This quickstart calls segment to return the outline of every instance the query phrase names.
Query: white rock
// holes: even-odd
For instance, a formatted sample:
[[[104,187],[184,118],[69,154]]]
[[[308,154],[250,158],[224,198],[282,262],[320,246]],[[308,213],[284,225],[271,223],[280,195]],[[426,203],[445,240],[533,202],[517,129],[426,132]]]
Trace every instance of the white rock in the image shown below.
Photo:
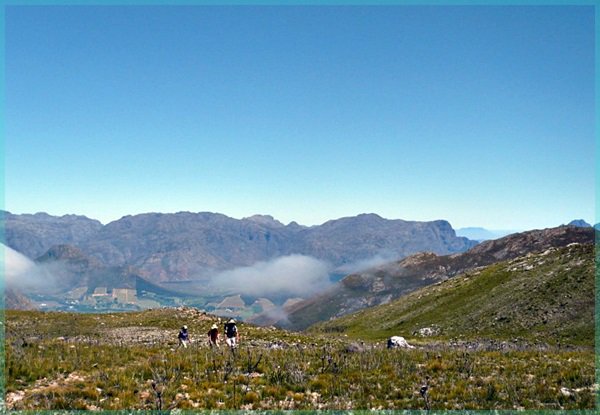
[[[390,348],[402,348],[411,349],[415,347],[410,345],[409,345],[405,339],[403,337],[399,336],[393,336],[388,339],[387,343],[387,347]]]

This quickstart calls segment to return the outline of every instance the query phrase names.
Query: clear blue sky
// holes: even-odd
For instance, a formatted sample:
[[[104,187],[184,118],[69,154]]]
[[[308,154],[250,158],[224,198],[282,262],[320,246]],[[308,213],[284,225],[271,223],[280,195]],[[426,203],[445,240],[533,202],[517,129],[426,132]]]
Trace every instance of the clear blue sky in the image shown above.
[[[365,212],[409,220],[448,219],[454,227],[481,226],[493,229],[524,229],[555,226],[578,217],[594,222],[594,9],[590,7],[81,7],[6,7],[6,68],[5,209],[15,213],[83,214],[106,222],[141,212],[213,211],[239,218],[257,213],[269,214],[286,223],[293,220],[308,225]]]

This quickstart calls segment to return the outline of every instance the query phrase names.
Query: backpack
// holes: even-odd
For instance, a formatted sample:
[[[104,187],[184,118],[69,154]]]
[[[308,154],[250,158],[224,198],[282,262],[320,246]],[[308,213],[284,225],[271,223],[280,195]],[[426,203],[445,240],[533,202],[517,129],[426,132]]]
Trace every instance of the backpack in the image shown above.
[[[235,323],[226,323],[224,327],[224,330],[227,337],[232,338],[230,337],[235,337],[237,332],[237,328]]]

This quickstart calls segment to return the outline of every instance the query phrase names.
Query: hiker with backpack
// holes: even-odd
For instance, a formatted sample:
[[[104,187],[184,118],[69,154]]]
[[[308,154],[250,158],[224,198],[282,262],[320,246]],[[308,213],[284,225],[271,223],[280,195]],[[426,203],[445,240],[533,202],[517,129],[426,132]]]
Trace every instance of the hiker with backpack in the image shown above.
[[[232,349],[236,347],[239,343],[239,333],[236,325],[236,321],[234,319],[230,319],[224,326],[224,330],[226,337],[226,344]]]
[[[182,346],[186,349],[190,341],[187,325],[183,325],[179,332],[178,336],[179,342],[178,348]]]
[[[211,348],[216,346],[218,349],[219,345],[219,342],[220,336],[217,324],[213,324],[207,334],[208,335],[208,339],[209,345]]]

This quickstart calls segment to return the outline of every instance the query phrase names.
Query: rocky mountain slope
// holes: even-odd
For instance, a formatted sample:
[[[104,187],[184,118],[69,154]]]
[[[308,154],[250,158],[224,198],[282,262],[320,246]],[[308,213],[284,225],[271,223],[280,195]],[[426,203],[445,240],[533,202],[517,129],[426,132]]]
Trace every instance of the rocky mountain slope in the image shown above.
[[[104,271],[105,268],[101,262],[84,254],[81,250],[71,245],[62,244],[60,245],[55,245],[42,255],[36,258],[36,263],[40,265],[47,271],[48,277],[53,279],[53,288],[58,292],[67,291],[80,286],[87,286],[91,274],[98,272]]]
[[[28,214],[16,215],[6,211],[0,211],[0,219],[4,225],[3,243],[32,259],[44,254],[50,248],[55,245],[62,244],[77,245],[94,237],[103,226],[99,221],[76,215],[52,216],[45,213]]]
[[[32,301],[16,289],[9,287],[5,287],[4,292],[4,308],[11,310],[33,310],[37,307],[31,302]]]
[[[132,310],[161,305],[157,300],[184,297],[186,293],[181,293],[163,288],[144,279],[139,270],[129,266],[106,266],[96,259],[88,256],[79,249],[70,245],[56,245],[32,262],[29,269],[23,275],[15,274],[6,282],[5,295],[5,308],[10,309],[29,309],[38,308],[43,309],[84,311],[105,310]],[[19,282],[21,278],[27,279],[26,285]]]
[[[280,321],[279,324],[294,329],[303,329],[317,322],[351,313],[365,308],[387,303],[419,288],[439,282],[477,268],[552,248],[565,246],[571,243],[582,243],[591,244],[594,240],[594,229],[565,226],[560,227],[526,232],[510,235],[500,239],[483,242],[465,253],[441,256],[431,253],[421,253],[359,273],[349,275],[325,293],[299,303],[290,309],[286,321]]]
[[[36,263],[46,265],[55,283],[55,286],[63,291],[68,291],[82,287],[86,287],[86,294],[92,294],[99,287],[105,287],[110,291],[114,288],[123,289],[142,290],[168,295],[177,295],[177,293],[157,286],[143,278],[140,271],[134,267],[126,265],[120,266],[106,266],[95,258],[88,256],[77,248],[69,245],[58,245],[53,247],[37,259]]]
[[[486,267],[473,269],[459,276],[418,290],[387,304],[378,306],[313,326],[312,331],[345,333],[350,336],[365,337],[376,339],[392,335],[437,337],[458,339],[473,335],[491,338],[505,338],[526,337],[535,341],[594,346],[594,302],[595,256],[593,243],[571,243],[566,246],[548,248],[540,253],[521,256]]]
[[[372,213],[330,221],[319,226],[303,227],[293,222],[285,226],[271,217],[258,215],[240,220],[213,213],[195,213],[183,212],[172,214],[151,213],[125,217],[103,226],[99,222],[80,216],[53,217],[45,214],[15,215],[5,212],[5,244],[32,258],[40,256],[54,245],[63,244],[73,245],[106,266],[132,266],[140,270],[144,277],[154,282],[184,280],[204,276],[215,271],[244,266],[286,255],[297,254],[309,255],[328,262],[335,267],[347,267],[358,261],[362,261],[382,254],[390,258],[402,258],[420,251],[430,251],[439,254],[446,254],[465,251],[476,243],[465,238],[458,237],[447,221],[417,222],[384,219]]]
[[[462,252],[477,244],[465,238],[456,237],[455,232],[447,221],[415,222],[400,220],[387,220],[375,214],[363,214],[357,216],[329,221],[320,226],[307,229],[299,233],[299,237],[292,248],[294,251],[329,261],[337,266],[344,266],[361,259],[366,259],[378,254],[399,257],[403,257],[416,252],[428,251],[443,254]]]

